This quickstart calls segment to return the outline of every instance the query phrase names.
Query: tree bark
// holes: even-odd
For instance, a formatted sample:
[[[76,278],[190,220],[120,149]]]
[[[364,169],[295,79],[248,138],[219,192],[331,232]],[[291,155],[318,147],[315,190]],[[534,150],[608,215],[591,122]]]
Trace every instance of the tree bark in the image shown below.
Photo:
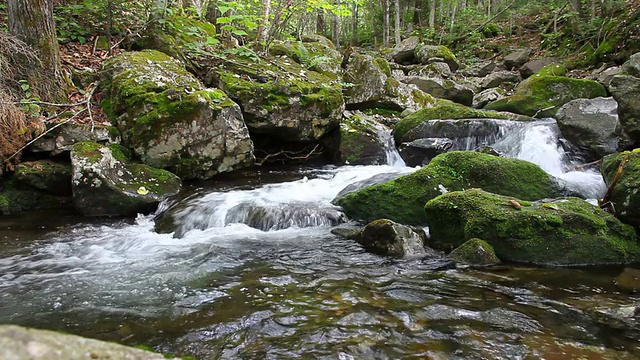
[[[394,12],[395,10],[394,19],[394,36],[395,43],[396,45],[400,43],[401,42],[401,38],[400,9],[400,0],[394,0]]]
[[[55,102],[66,99],[67,82],[66,77],[62,70],[59,46],[57,39],[53,15],[53,3],[49,0],[9,0],[7,9],[9,28],[10,33],[31,46],[38,52],[43,68],[33,68],[27,76],[29,84],[36,90],[40,98],[45,101]]]
[[[261,17],[261,23],[258,32],[256,41],[258,42],[267,40],[269,32],[269,18],[271,10],[271,0],[262,0]]]
[[[383,19],[384,17],[383,24],[383,47],[389,47],[390,37],[390,18],[389,20],[390,14],[390,4],[389,0],[383,0]]]
[[[358,31],[359,11],[359,7],[356,1],[353,5],[352,18],[352,46],[357,46],[359,41],[358,38]]]
[[[430,0],[429,22],[429,28],[434,29],[435,29],[435,22],[436,4],[436,0]]]

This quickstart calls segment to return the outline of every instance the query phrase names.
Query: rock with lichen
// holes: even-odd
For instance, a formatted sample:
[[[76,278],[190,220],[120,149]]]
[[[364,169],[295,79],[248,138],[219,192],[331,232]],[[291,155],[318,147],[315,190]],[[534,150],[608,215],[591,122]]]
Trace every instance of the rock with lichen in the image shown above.
[[[184,179],[207,179],[217,174],[253,165],[255,160],[252,143],[239,106],[220,89],[206,88],[177,61],[158,51],[147,50],[139,52],[124,53],[106,61],[102,73],[103,107],[104,111],[121,132],[123,145],[133,150],[135,154],[143,163],[157,168],[168,169]]]
[[[132,216],[138,213],[148,213],[155,210],[160,201],[178,193],[181,187],[181,181],[177,176],[165,170],[153,168],[147,165],[131,163],[120,149],[116,145],[108,147],[92,142],[80,142],[75,145],[71,153],[73,202],[76,209],[85,216]]]

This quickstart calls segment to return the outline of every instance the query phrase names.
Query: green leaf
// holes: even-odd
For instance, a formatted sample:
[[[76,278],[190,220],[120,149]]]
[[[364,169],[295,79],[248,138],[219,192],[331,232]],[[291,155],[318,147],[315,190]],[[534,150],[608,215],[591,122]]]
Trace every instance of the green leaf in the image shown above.
[[[245,36],[249,34],[243,30],[239,29],[234,29],[230,31],[232,32],[232,34],[240,36]]]
[[[214,45],[219,44],[219,40],[218,40],[214,37],[210,37],[212,36],[208,37],[207,36],[206,43],[209,45]]]
[[[30,89],[30,85],[28,84],[23,83],[22,85],[21,83],[21,89],[24,91],[26,91]]]
[[[232,22],[232,19],[229,17],[220,17],[216,19],[216,23],[219,24],[227,24]]]
[[[219,5],[221,6],[217,6],[217,7],[221,14],[225,14],[226,12],[232,8],[233,7],[227,6]]]

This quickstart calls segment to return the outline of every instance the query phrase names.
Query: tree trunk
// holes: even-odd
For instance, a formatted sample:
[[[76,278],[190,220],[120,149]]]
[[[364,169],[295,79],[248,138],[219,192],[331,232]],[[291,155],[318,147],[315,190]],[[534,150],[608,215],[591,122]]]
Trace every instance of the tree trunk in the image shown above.
[[[31,46],[37,50],[42,64],[42,68],[33,67],[29,74],[27,79],[32,88],[37,90],[37,94],[42,100],[56,102],[66,99],[67,83],[65,75],[62,70],[59,46],[56,35],[53,13],[53,3],[48,0],[9,0],[7,9],[9,28],[10,33]]]
[[[257,36],[256,40],[257,42],[266,41],[268,37],[269,31],[269,18],[271,10],[271,0],[262,0],[261,17],[261,23],[259,27]]]
[[[390,14],[390,4],[389,0],[383,0],[383,29],[384,27],[383,34],[383,47],[389,47],[390,37],[390,18],[389,20]]]
[[[429,28],[434,29],[435,29],[435,22],[436,4],[436,0],[430,0],[429,22]]]
[[[455,22],[457,6],[457,2],[454,2],[453,4],[453,8],[451,14],[450,33],[453,33]]]
[[[316,20],[316,33],[324,36],[326,31],[326,27],[323,14],[321,10],[318,10],[318,12]]]
[[[358,29],[359,11],[359,7],[356,1],[353,5],[352,20],[352,46],[357,46],[359,41],[358,38]]]
[[[400,0],[394,0],[394,9],[395,13],[394,20],[394,26],[395,44],[397,45],[401,42],[401,38],[400,9]]]

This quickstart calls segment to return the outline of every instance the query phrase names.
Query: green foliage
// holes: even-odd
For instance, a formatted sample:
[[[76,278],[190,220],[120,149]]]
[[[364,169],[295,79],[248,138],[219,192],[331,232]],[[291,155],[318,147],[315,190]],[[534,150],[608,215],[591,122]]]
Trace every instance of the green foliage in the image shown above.
[[[34,95],[31,87],[26,80],[22,79],[23,80],[19,80],[20,87],[23,93],[23,97],[19,101],[23,103],[22,108],[25,114],[35,118],[39,118],[41,109],[39,105],[32,102],[39,102],[40,98]]]

